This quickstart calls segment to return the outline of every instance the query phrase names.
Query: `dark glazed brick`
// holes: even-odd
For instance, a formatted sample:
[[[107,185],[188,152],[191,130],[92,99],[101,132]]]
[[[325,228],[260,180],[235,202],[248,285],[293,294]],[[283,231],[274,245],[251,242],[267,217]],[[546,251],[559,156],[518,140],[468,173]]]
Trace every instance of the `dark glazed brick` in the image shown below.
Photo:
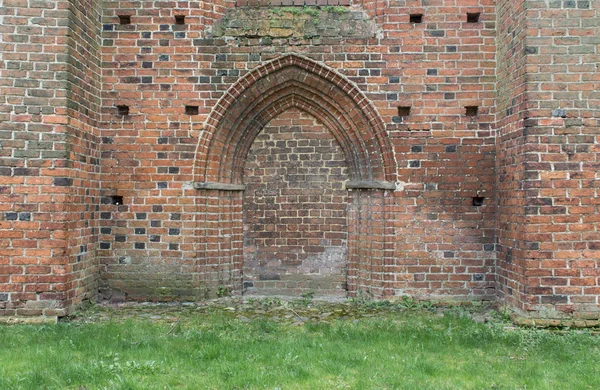
[[[39,175],[39,171],[37,169],[21,168],[14,168],[13,171],[14,176],[35,176]]]
[[[525,50],[526,54],[538,54],[538,47],[529,46],[525,48]]]
[[[569,300],[567,296],[561,295],[550,295],[548,296],[541,296],[541,303],[544,304],[564,304],[568,303]]]
[[[281,276],[278,274],[260,274],[259,276],[259,280],[263,281],[268,280],[266,281],[281,280]]]
[[[443,37],[445,36],[445,32],[442,30],[433,30],[428,33],[433,37]]]
[[[56,186],[72,186],[73,184],[73,180],[72,178],[58,177],[53,179],[53,185]]]
[[[589,0],[578,0],[577,3],[577,8],[582,9],[589,9],[591,4]]]

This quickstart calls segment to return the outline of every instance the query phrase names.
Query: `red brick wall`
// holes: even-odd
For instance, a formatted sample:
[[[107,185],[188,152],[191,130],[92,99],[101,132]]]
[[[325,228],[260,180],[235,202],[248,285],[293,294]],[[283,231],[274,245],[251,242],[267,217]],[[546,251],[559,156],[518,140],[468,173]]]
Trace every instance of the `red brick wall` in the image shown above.
[[[522,182],[528,178],[524,173],[525,155],[524,124],[527,117],[526,80],[526,63],[525,40],[526,30],[524,1],[499,1],[497,5],[497,48],[497,117],[496,160],[498,195],[497,234],[498,238],[497,253],[498,294],[510,304],[521,308],[524,300],[525,266],[521,253],[527,245],[524,235],[525,215],[525,203]]]
[[[99,276],[97,264],[98,236],[98,205],[100,201],[100,130],[98,126],[100,118],[101,100],[100,92],[101,86],[101,31],[100,18],[102,11],[100,2],[95,0],[79,0],[70,2],[69,37],[69,55],[72,60],[68,62],[68,81],[67,90],[69,123],[68,130],[68,147],[73,188],[67,204],[66,227],[68,234],[67,250],[69,267],[67,295],[71,305],[76,305],[87,299],[96,300]]]
[[[348,206],[347,193],[344,185],[348,177],[344,153],[330,131],[312,117],[296,109],[291,109],[270,121],[254,141],[246,160],[244,174],[246,189],[244,193],[244,257],[243,280],[246,293],[254,295],[299,295],[312,291],[317,295],[346,296],[347,238],[348,230],[346,216]]]
[[[0,224],[0,315],[64,315],[74,303],[95,294],[93,285],[98,276],[92,265],[95,260],[95,214],[99,159],[96,122],[100,103],[99,2],[91,1],[71,3],[67,1],[33,2],[22,0],[8,0],[2,3],[0,37],[2,56],[0,62],[0,128],[2,147],[0,154],[0,206],[2,213]]]
[[[520,274],[518,281],[519,294],[512,293],[517,299],[520,308],[537,316],[559,317],[573,315],[597,318],[598,314],[598,230],[596,193],[598,108],[600,104],[594,85],[598,83],[597,62],[598,9],[594,2],[527,2],[526,11],[522,11],[525,29],[517,42],[522,64],[525,59],[527,73],[524,86],[526,110],[521,116],[525,119],[517,124],[518,137],[513,137],[519,148],[520,167],[516,171],[521,197],[519,222],[513,221],[519,232],[512,255],[512,265],[506,249],[500,252],[500,263],[510,273]],[[510,8],[516,9],[511,1]]]
[[[397,182],[397,190],[355,189],[347,193],[347,287],[349,295],[398,296],[459,300],[500,298],[521,311],[556,317],[573,312],[583,316],[597,316],[598,300],[596,195],[598,100],[596,3],[584,1],[433,1],[361,1],[347,7],[315,8],[242,7],[234,1],[198,2],[112,1],[101,4],[96,0],[40,2],[5,0],[1,16],[0,153],[0,314],[64,314],[67,309],[99,291],[104,298],[152,300],[197,299],[225,292],[241,293],[244,267],[244,211],[254,191],[243,168],[254,156],[253,142],[266,125],[285,111],[299,109],[315,118],[340,145],[351,181]],[[120,25],[118,15],[131,17],[131,24]],[[129,106],[129,115],[119,115],[117,106]],[[194,189],[194,182],[209,183],[209,189]],[[466,15],[480,13],[479,20],[469,23]],[[477,114],[468,116],[466,107],[477,107]],[[184,24],[177,24],[175,16],[185,16]],[[411,107],[408,115],[398,107]]]
[[[218,16],[193,3],[183,8],[125,7],[113,2],[104,15],[104,105],[103,156],[104,192],[124,195],[125,206],[102,206],[101,258],[106,295],[161,299],[188,296],[214,293],[221,285],[238,292],[241,287],[241,194],[189,189],[190,181],[241,181],[241,171],[250,142],[278,110],[276,103],[293,106],[290,93],[309,102],[333,96],[330,102],[308,103],[313,113],[335,133],[358,178],[370,178],[374,169],[383,169],[378,179],[402,181],[400,192],[353,191],[350,201],[354,224],[349,225],[349,288],[386,296],[407,294],[465,299],[494,298],[495,182],[494,169],[495,17],[493,4],[404,6],[394,3],[381,14],[382,4],[365,3],[366,13],[349,9],[362,22],[363,33],[346,36],[308,36],[286,30],[284,19],[303,16],[274,13],[268,17],[282,19],[282,29],[270,32],[282,36],[223,36]],[[249,70],[291,51],[331,68],[277,71],[268,67],[250,75]],[[325,107],[337,105],[369,111],[351,134],[353,111],[328,118]],[[118,13],[131,14],[132,26],[116,26]],[[132,115],[117,117],[115,105],[129,104]],[[467,12],[482,12],[480,23],[466,23]],[[296,72],[305,72],[297,85],[283,88]],[[410,117],[399,117],[398,105],[412,105]],[[480,106],[477,117],[465,117],[465,106]],[[408,13],[423,13],[422,24],[409,23]],[[184,105],[199,106],[198,116],[185,115]],[[174,15],[186,14],[186,25],[174,25]],[[472,197],[485,197],[484,206],[472,206]],[[310,72],[323,73],[330,81],[322,82]],[[218,105],[218,101],[235,82],[239,82]],[[251,110],[264,110],[254,121]],[[327,83],[340,86],[342,92],[332,95],[336,89]],[[244,17],[237,11],[226,18]],[[219,12],[233,12],[233,7]]]

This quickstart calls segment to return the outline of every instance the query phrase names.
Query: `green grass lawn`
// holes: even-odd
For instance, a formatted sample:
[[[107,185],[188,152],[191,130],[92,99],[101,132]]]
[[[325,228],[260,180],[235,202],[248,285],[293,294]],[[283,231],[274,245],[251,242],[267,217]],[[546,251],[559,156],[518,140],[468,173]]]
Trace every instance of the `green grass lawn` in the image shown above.
[[[600,389],[600,338],[586,331],[553,332],[544,330],[514,328],[499,318],[486,323],[475,323],[463,309],[438,310],[408,309],[395,305],[364,306],[351,304],[335,305],[293,304],[269,301],[209,306],[133,306],[121,308],[91,308],[73,320],[55,325],[24,325],[0,326],[0,389],[343,389]]]

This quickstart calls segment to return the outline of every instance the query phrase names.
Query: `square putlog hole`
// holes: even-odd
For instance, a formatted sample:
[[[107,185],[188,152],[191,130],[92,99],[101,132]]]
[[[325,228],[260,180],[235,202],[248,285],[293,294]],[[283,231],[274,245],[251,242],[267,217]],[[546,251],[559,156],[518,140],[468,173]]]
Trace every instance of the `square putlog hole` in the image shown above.
[[[122,25],[127,25],[131,24],[131,16],[129,15],[118,15],[119,20],[119,24]]]
[[[465,109],[465,115],[468,116],[473,117],[478,115],[478,106],[466,106]]]
[[[118,115],[122,116],[126,116],[129,115],[130,111],[129,106],[123,105],[118,105],[117,108]]]
[[[409,18],[410,22],[410,23],[414,23],[414,24],[418,23],[422,23],[423,15],[421,14],[410,14]]]
[[[481,13],[467,13],[467,22],[470,23],[478,23],[480,18]]]
[[[199,106],[185,106],[185,114],[188,115],[198,115],[199,113]]]
[[[175,24],[178,25],[184,25],[185,23],[185,15],[175,15]]]
[[[485,197],[477,196],[476,196],[472,198],[472,205],[476,207],[483,206],[485,199]]]
[[[101,202],[102,204],[113,205],[122,205],[123,203],[123,196],[118,195],[115,195],[111,196],[101,197]]]
[[[403,117],[408,116],[410,115],[411,107],[409,106],[399,106],[398,109],[398,116]]]

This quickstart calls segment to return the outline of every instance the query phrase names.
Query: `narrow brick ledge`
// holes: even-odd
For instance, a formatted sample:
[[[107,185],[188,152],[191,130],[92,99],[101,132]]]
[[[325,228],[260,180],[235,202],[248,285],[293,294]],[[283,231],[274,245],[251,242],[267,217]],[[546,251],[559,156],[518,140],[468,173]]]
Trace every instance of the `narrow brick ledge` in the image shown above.
[[[396,184],[392,182],[386,181],[371,181],[357,180],[353,180],[346,183],[346,189],[362,189],[385,190],[396,190]]]
[[[193,186],[196,189],[212,190],[235,191],[244,191],[247,187],[244,185],[227,183],[207,182],[195,182]]]

